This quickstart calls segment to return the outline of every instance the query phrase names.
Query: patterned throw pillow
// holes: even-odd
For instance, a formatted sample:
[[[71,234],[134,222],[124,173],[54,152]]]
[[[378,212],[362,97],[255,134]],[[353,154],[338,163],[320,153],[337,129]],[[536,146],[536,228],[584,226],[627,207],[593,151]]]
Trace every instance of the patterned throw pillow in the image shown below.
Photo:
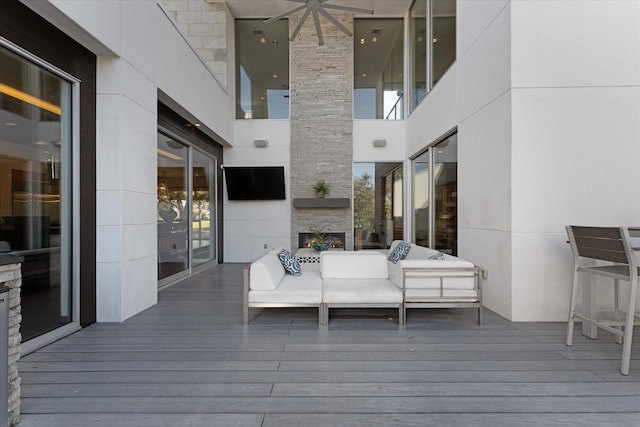
[[[404,259],[408,255],[411,245],[403,241],[398,243],[394,250],[389,254],[388,260],[395,264],[399,261]]]
[[[430,260],[443,260],[444,258],[444,254],[438,251],[435,253],[434,253],[427,258]]]
[[[301,276],[301,267],[299,263],[296,259],[290,252],[285,249],[283,249],[279,252],[278,257],[282,264],[282,265],[286,272],[295,276]]]

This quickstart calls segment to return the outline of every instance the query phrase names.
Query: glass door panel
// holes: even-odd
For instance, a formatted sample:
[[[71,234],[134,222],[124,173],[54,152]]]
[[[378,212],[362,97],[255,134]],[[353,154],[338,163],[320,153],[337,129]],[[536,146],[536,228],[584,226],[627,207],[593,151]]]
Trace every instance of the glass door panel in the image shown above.
[[[215,213],[215,160],[200,151],[193,149],[193,161],[192,174],[193,178],[192,201],[192,233],[193,265],[194,267],[213,260],[216,258],[216,243],[215,226],[216,222]]]
[[[403,231],[403,220],[402,205],[403,201],[402,180],[403,163],[391,162],[381,162],[377,163],[354,163],[354,193],[353,204],[355,249],[380,249],[389,248],[394,239],[402,239]]]
[[[430,230],[429,223],[430,179],[430,151],[427,151],[414,160],[414,165],[413,178],[414,184],[413,199],[414,219],[413,217],[414,242],[419,245],[428,247],[430,246],[429,231]]]
[[[72,322],[71,219],[71,83],[0,46],[0,251],[23,256],[22,273],[22,318],[21,331],[23,342]]]
[[[453,135],[437,145],[433,148],[434,168],[435,222],[434,248],[446,253],[453,255],[457,255],[457,136]]]
[[[188,190],[188,147],[177,141],[158,132],[158,213],[157,217],[158,227],[158,280],[164,279],[182,273],[187,274],[189,266],[189,231]]]

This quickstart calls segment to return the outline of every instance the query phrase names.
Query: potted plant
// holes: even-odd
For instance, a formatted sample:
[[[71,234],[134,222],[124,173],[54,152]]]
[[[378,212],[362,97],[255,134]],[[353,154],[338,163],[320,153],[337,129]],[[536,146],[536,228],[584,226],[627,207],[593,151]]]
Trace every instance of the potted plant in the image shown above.
[[[312,225],[309,230],[314,234],[314,240],[311,245],[313,249],[319,252],[325,251],[329,249],[330,244],[326,241],[326,237],[324,233],[324,228],[319,228]]]
[[[321,197],[322,198],[330,194],[330,185],[324,180],[320,180],[313,186],[313,190],[315,191],[317,197]]]

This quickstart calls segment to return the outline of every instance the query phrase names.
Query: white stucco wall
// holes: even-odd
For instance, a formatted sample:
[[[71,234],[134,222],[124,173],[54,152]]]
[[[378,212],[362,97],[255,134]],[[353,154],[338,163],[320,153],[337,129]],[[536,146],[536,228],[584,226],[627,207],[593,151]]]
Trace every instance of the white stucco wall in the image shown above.
[[[289,248],[291,239],[290,153],[290,120],[235,120],[234,125],[235,144],[233,148],[224,151],[224,166],[284,166],[286,200],[262,201],[228,201],[225,185],[224,194],[224,242],[225,262],[251,262],[271,249],[278,247]],[[253,141],[257,139],[266,139],[269,145],[264,148],[256,148]]]
[[[513,93],[512,178],[513,308],[513,320],[566,320],[572,261],[564,227],[568,224],[593,225],[636,225],[640,216],[640,124],[640,3],[633,1],[518,1],[512,3],[512,63]]]
[[[56,0],[49,2],[58,10],[44,10],[54,18],[61,30],[80,35],[76,39],[90,47],[94,46],[92,39],[98,40],[106,49],[98,49],[97,77],[97,321],[120,321],[132,316],[157,302],[157,178],[156,164],[157,132],[157,104],[159,91],[190,114],[190,119],[196,120],[219,135],[227,142],[231,142],[233,134],[232,99],[216,81],[155,1],[151,0],[113,1],[91,1]],[[68,22],[58,17],[61,12]]]

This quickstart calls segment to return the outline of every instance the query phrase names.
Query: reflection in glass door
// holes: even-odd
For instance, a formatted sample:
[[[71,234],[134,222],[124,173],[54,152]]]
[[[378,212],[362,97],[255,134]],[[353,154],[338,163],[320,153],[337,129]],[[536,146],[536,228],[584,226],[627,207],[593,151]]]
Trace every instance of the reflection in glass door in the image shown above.
[[[215,160],[204,153],[194,149],[193,152],[193,162],[192,173],[193,179],[192,202],[192,228],[193,266],[195,267],[207,262],[211,261],[216,258],[215,249],[215,245],[216,237],[214,224],[216,224],[215,211],[215,193],[214,188],[215,164]]]
[[[158,217],[158,280],[187,273],[189,247],[189,217],[187,196],[188,172],[188,147],[177,141],[158,132]]]
[[[413,200],[414,216],[413,220],[414,242],[420,245],[431,247],[452,255],[457,255],[457,135],[454,134],[429,149],[414,159],[414,166],[413,177],[414,183]]]

